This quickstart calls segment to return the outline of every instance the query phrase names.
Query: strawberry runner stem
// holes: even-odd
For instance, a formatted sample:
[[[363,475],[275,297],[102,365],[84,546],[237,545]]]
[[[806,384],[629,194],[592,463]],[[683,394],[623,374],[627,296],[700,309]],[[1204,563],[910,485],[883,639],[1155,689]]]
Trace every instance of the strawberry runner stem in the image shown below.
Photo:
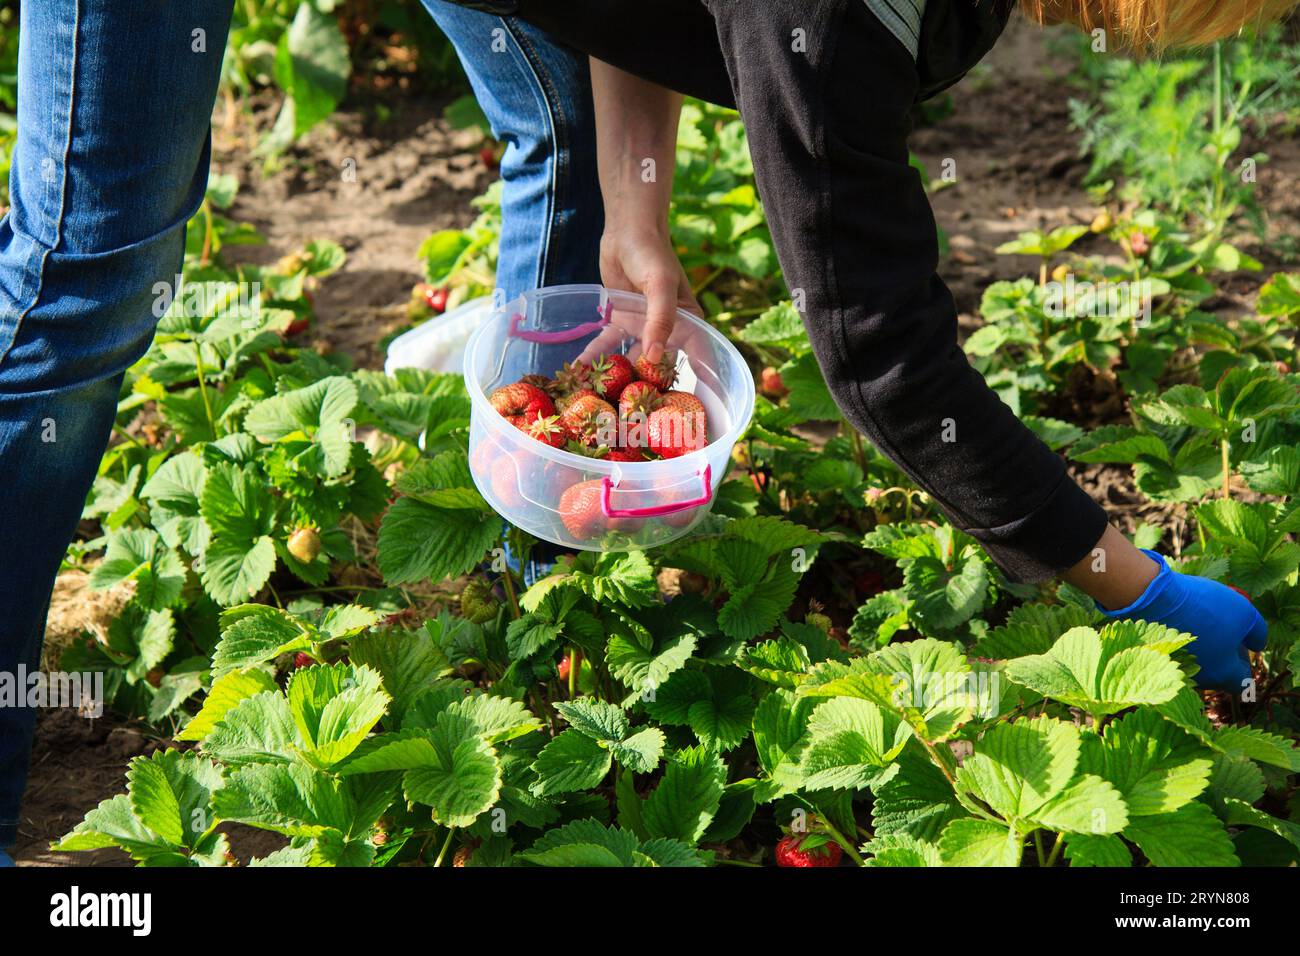
[[[1227,438],[1222,438],[1221,443],[1222,485],[1222,494],[1224,499],[1230,498],[1230,481],[1231,477],[1230,458],[1230,445]]]
[[[447,836],[433,865],[436,868],[442,866],[445,857],[452,843],[457,827],[453,826],[449,828]]]
[[[1048,867],[1052,867],[1055,863],[1065,843],[1064,834],[1058,833],[1045,864]]]
[[[577,679],[578,671],[581,666],[582,659],[581,652],[577,647],[570,648],[570,666],[568,676],[568,691],[570,699],[576,698],[577,694]]]
[[[206,388],[206,371],[202,356],[202,342],[195,342],[195,353],[196,369],[198,380],[198,388],[208,423],[212,431],[214,438],[217,437],[216,428],[211,405]]]

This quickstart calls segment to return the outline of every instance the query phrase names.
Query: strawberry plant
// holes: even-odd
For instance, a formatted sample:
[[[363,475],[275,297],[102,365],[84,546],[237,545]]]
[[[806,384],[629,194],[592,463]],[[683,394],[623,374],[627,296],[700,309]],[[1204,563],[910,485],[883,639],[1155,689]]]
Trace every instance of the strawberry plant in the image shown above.
[[[1218,276],[1257,265],[1228,240],[1234,194],[1193,201],[1136,187],[1143,201],[1082,226],[1023,236],[1003,250],[1037,258],[1039,276],[989,286],[966,353],[1031,428],[1078,466],[1104,470],[1131,492],[1134,541],[1169,553],[1171,567],[1238,587],[1266,618],[1270,642],[1250,659],[1253,683],[1239,696],[1197,690],[1191,634],[1107,617],[1071,586],[1014,584],[900,472],[843,419],[821,376],[800,315],[782,287],[737,115],[689,102],[682,119],[671,233],[710,322],[737,342],[761,387],[753,421],[716,484],[714,508],[682,537],[649,551],[564,553],[538,576],[526,573],[539,542],[503,522],[486,498],[521,490],[478,445],[471,475],[468,396],[458,375],[351,370],[344,359],[300,347],[290,328],[311,313],[311,286],[342,264],[342,250],[321,241],[269,267],[226,267],[221,248],[256,236],[222,217],[234,184],[219,181],[188,235],[186,278],[212,292],[195,308],[168,302],[155,346],[127,378],[114,441],[85,511],[93,530],[68,553],[97,586],[129,589],[127,605],[102,636],[64,651],[64,666],[111,673],[114,708],[168,723],[172,743],[128,767],[127,792],[103,800],[55,849],[119,848],[141,865],[388,866],[1227,866],[1300,862],[1296,685],[1300,662],[1300,381],[1295,373],[1296,277],[1280,272],[1262,286],[1251,315],[1215,312]],[[698,414],[697,399],[676,389],[677,355],[652,365],[599,356],[510,383],[490,402],[531,440],[608,460],[654,460],[690,450],[654,423]],[[422,246],[421,318],[491,290],[500,223],[498,186],[468,229],[436,233]],[[577,540],[630,531],[602,513],[599,480],[554,489],[561,522]],[[1143,283],[1149,298],[1109,312],[1058,307],[1059,284]],[[233,860],[223,824],[259,828],[276,841],[255,860]],[[645,417],[649,445],[606,441],[601,426]],[[1105,382],[1108,406],[1089,407],[1079,381]]]

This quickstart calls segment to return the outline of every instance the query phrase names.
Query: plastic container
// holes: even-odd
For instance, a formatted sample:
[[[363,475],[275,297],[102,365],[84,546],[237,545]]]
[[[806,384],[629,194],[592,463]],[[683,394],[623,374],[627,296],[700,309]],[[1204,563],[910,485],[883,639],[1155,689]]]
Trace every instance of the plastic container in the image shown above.
[[[436,316],[392,340],[386,353],[385,373],[390,375],[399,368],[417,368],[435,372],[456,373],[462,370],[465,345],[475,329],[491,314],[492,302],[490,295],[465,302],[440,316]]]
[[[611,462],[553,448],[522,433],[493,409],[487,398],[494,389],[531,373],[552,376],[567,362],[621,352],[634,362],[640,353],[646,302],[641,295],[608,290],[595,284],[548,287],[521,296],[484,321],[466,344],[464,374],[471,400],[470,469],[479,491],[503,517],[532,535],[571,548],[614,552],[655,546],[682,536],[710,510],[718,484],[728,470],[732,447],[751,422],[756,396],[751,373],[735,346],[707,323],[681,310],[666,348],[678,351],[676,390],[691,392],[704,404],[708,420],[707,445],[677,458],[640,462]],[[570,492],[562,510],[561,497]]]

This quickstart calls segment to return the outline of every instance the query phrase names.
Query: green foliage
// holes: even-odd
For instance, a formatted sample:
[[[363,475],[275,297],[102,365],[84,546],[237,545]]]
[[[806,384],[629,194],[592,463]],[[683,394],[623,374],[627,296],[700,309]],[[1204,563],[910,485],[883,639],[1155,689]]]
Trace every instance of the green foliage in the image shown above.
[[[1228,239],[1248,199],[1225,175],[1246,110],[1239,93],[1271,69],[1235,48],[1222,61],[1234,106],[1219,114],[1205,98],[1204,73],[1181,63],[1108,65],[1095,128],[1117,136],[1090,139],[1096,176],[1125,172],[1134,204],[1111,222],[1025,234],[1000,251],[1035,257],[1039,276],[990,284],[965,349],[975,367],[1035,432],[1079,467],[1105,470],[1141,516],[1134,540],[1175,553],[1174,566],[1244,588],[1270,625],[1269,647],[1254,660],[1258,696],[1207,717],[1186,635],[1143,623],[1106,621],[1077,590],[1011,583],[968,535],[842,418],[810,347],[797,291],[784,289],[737,114],[690,101],[682,115],[671,221],[673,241],[710,320],[770,376],[710,514],[682,539],[648,552],[567,554],[528,588],[505,555],[526,564],[536,542],[502,523],[478,492],[466,457],[470,401],[458,377],[405,369],[392,377],[296,347],[290,327],[311,316],[310,291],[345,260],[338,245],[317,241],[270,267],[225,266],[220,250],[258,237],[223,217],[237,184],[219,177],[187,235],[186,278],[195,294],[166,299],[155,346],[127,375],[112,445],[85,508],[96,535],[72,548],[67,561],[127,600],[102,637],[65,650],[62,667],[104,671],[115,710],[144,715],[196,750],[164,749],[129,766],[126,792],[105,801],[55,847],[66,851],[118,847],[141,865],[226,865],[225,822],[277,833],[283,844],[253,866],[496,866],[694,866],[771,859],[752,850],[778,828],[800,834],[803,849],[839,846],[848,862],[877,866],[1231,866],[1297,858],[1295,672],[1300,663],[1300,378],[1292,371],[1300,288],[1290,272],[1267,280],[1250,315],[1217,313],[1215,274],[1258,267]],[[227,81],[242,89],[275,82],[285,95],[267,149],[278,151],[336,107],[351,67],[332,2],[272,0],[242,5]],[[500,232],[500,185],[481,198],[469,228],[434,233],[418,252],[428,283],[450,288],[449,305],[491,290]],[[1060,274],[1098,286],[1137,282],[1145,297],[1100,310],[1058,300]],[[289,545],[304,529],[319,551]]]

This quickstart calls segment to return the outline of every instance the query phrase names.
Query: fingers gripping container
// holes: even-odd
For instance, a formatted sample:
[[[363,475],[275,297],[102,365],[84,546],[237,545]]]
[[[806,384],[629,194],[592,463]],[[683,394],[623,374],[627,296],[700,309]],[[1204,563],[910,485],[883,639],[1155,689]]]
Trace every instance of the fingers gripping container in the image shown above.
[[[469,464],[476,486],[493,508],[513,524],[539,538],[568,547],[593,551],[621,551],[658,546],[683,535],[710,510],[718,484],[727,472],[733,446],[748,426],[756,403],[753,378],[741,355],[723,335],[695,316],[680,310],[666,348],[678,352],[675,389],[693,393],[704,405],[708,422],[707,445],[681,457],[643,462],[611,462],[553,448],[524,434],[494,410],[488,399],[493,390],[531,373],[552,377],[566,362],[595,360],[600,354],[625,354],[632,363],[639,357],[647,310],[644,297],[595,285],[568,285],[534,290],[507,304],[479,326],[465,346],[464,377],[472,402]],[[561,515],[561,498],[569,488],[587,483],[566,500],[567,524]]]

